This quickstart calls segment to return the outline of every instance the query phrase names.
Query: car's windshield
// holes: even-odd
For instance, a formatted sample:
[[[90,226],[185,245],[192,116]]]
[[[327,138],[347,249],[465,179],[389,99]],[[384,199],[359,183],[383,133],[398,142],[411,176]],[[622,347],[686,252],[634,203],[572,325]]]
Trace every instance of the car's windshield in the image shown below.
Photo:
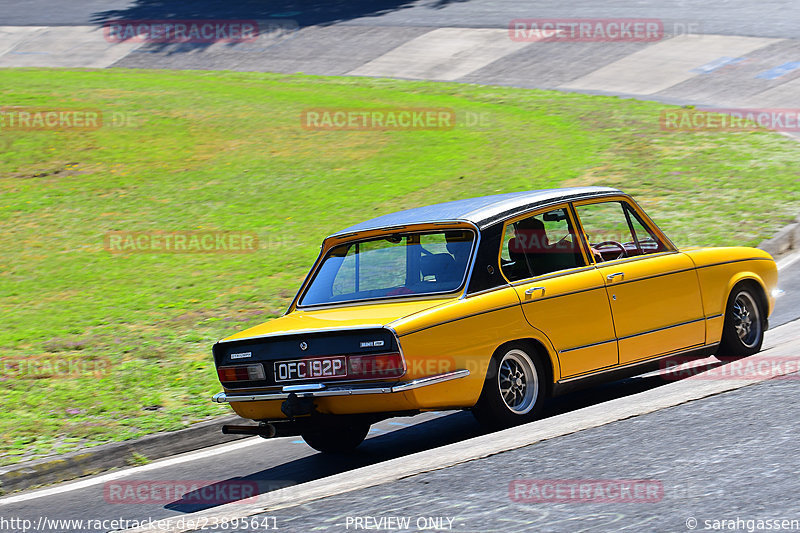
[[[368,299],[450,292],[460,288],[465,278],[468,262],[475,238],[474,232],[467,230],[445,230],[436,232],[397,234],[386,237],[343,244],[333,248],[328,252],[311,283],[300,300],[300,305],[315,305]]]

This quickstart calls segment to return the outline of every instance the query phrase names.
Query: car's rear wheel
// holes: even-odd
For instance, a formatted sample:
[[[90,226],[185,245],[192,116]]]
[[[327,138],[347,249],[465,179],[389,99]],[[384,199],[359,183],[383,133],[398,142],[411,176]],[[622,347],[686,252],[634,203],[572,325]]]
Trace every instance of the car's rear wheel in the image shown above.
[[[370,428],[370,424],[366,422],[356,421],[350,421],[336,425],[325,424],[324,426],[306,428],[301,432],[301,436],[308,445],[318,451],[331,454],[344,453],[352,451],[363,442]]]
[[[526,345],[515,343],[506,346],[494,354],[479,400],[473,409],[473,414],[481,424],[490,429],[509,427],[534,420],[540,412],[545,398],[546,385],[544,368],[538,355]]]
[[[765,325],[764,314],[758,294],[750,283],[740,283],[735,286],[730,295],[727,303],[721,342],[718,349],[718,358],[722,359],[739,358],[755,354],[760,351],[764,336],[764,329]]]

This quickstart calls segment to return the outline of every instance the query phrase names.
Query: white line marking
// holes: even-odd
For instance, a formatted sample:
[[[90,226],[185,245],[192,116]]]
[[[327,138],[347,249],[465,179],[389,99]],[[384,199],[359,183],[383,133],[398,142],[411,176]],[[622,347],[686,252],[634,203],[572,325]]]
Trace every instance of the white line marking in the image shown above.
[[[57,67],[102,68],[108,67],[144,45],[144,43],[126,41],[121,43],[114,43],[106,39],[104,31],[96,26],[49,26],[30,32],[23,40],[16,40],[13,48],[0,56],[0,67]],[[18,27],[0,26],[0,49],[3,49],[2,42],[7,42],[11,39],[18,39],[21,33]]]
[[[156,461],[150,464],[131,468],[67,484],[39,490],[28,493],[0,498],[0,506],[56,495],[81,489],[125,477],[170,466],[206,458],[242,449],[266,442],[260,438],[249,438],[226,445],[217,446],[202,451],[183,454],[167,459]]]
[[[507,29],[487,28],[446,28],[435,29],[403,44],[346,74],[350,75],[437,80],[456,80],[530,44],[529,42],[517,42],[510,40]]]
[[[798,261],[800,261],[800,250],[791,255],[784,258],[777,262],[777,266],[778,270],[782,270],[787,268]]]
[[[605,92],[646,95],[653,94],[700,75],[693,70],[722,56],[742,56],[780,41],[780,39],[715,35],[692,36],[688,35],[675,37],[649,46],[602,67],[582,77],[564,84],[559,87],[563,89],[592,90],[600,90]]]
[[[32,26],[28,27],[10,26],[2,26],[0,29],[0,57],[7,53],[13,53],[16,48],[27,40],[45,31],[48,28],[44,26]]]

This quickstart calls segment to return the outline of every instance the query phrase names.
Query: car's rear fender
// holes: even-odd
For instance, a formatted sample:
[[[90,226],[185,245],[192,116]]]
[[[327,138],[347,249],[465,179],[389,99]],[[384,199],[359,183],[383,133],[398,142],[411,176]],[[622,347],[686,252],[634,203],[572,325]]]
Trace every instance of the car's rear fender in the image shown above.
[[[720,341],[728,298],[736,285],[746,281],[755,285],[758,289],[757,293],[765,310],[765,319],[772,312],[774,305],[773,291],[777,285],[777,267],[771,256],[765,251],[753,248],[739,247],[711,248],[693,250],[685,252],[695,264],[700,284],[706,322],[706,343],[712,344]]]

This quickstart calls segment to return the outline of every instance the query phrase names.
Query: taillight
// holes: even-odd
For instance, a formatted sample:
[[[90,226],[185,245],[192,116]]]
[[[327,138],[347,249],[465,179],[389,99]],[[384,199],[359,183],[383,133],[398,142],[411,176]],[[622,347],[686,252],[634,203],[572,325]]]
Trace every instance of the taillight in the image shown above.
[[[264,369],[261,364],[252,364],[248,365],[223,366],[218,368],[218,375],[221,382],[256,381],[263,380],[266,378]]]
[[[347,378],[352,379],[392,378],[402,376],[405,371],[403,358],[400,353],[387,353],[389,354],[367,355],[354,355],[348,356],[348,364],[349,370]]]

